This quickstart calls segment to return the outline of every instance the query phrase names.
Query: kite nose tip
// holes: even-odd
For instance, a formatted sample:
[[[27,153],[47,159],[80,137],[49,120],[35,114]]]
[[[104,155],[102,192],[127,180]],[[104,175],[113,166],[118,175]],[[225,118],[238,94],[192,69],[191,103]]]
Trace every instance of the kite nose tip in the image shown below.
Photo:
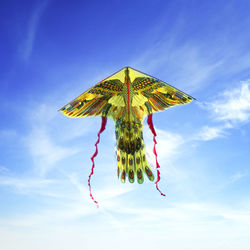
[[[125,67],[125,74],[128,74],[129,72],[129,67]]]

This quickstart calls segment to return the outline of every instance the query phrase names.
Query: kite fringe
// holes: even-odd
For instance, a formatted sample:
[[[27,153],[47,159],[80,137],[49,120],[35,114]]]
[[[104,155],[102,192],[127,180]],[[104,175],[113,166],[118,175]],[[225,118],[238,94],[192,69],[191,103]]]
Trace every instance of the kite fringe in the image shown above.
[[[160,181],[160,166],[158,162],[157,157],[156,146],[157,142],[155,138],[157,136],[153,123],[152,118],[152,114],[149,114],[148,117],[147,122],[150,129],[153,135],[153,139],[154,143],[153,152],[155,156],[156,160],[157,179],[155,183],[156,184],[156,188],[160,193],[162,196],[166,196],[165,194],[161,192],[158,186],[158,182]]]
[[[99,208],[99,204],[98,203],[94,198],[91,191],[91,183],[90,185],[91,176],[93,175],[94,171],[95,164],[94,162],[94,158],[97,156],[98,152],[98,148],[97,144],[98,145],[100,141],[100,134],[105,130],[107,121],[107,117],[102,116],[102,122],[101,127],[98,133],[98,138],[95,144],[96,149],[94,154],[93,154],[91,158],[92,164],[91,173],[89,174],[88,183],[90,195],[91,199],[93,200],[97,207],[98,208]]]

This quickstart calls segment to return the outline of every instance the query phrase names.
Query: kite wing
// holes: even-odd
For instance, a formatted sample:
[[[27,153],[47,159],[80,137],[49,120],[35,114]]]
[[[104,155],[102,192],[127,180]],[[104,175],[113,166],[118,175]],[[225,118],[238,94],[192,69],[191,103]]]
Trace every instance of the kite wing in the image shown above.
[[[102,116],[106,117],[110,113],[109,117],[113,118],[118,115],[120,110],[125,106],[123,98],[121,94],[122,92],[123,86],[122,82],[118,79],[110,79],[106,78],[108,79],[102,81],[94,86],[66,105],[62,108],[60,110],[63,114],[70,117],[75,118],[90,116]],[[114,112],[108,112],[112,110]]]
[[[162,111],[173,106],[177,105],[186,104],[192,101],[194,98],[175,88],[155,78],[151,77],[136,77],[132,84],[134,92],[133,101],[132,106],[137,116],[144,117],[152,113]]]
[[[63,107],[60,111],[67,116],[75,118],[90,116],[100,116],[112,118],[114,120],[118,120],[128,112],[128,93],[130,93],[132,111],[139,120],[143,120],[147,115],[164,110],[170,107],[177,105],[186,104],[195,99],[190,96],[168,84],[163,82],[158,79],[131,68],[130,67],[126,67],[97,84]],[[129,82],[132,82],[130,87],[126,81],[126,71],[129,71]]]

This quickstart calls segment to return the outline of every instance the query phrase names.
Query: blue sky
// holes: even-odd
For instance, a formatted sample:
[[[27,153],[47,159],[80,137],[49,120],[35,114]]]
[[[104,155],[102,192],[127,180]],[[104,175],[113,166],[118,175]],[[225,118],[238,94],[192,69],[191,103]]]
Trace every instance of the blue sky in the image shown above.
[[[246,0],[234,1],[165,1],[161,0],[147,1],[16,1],[2,1],[0,5],[1,57],[0,63],[1,105],[0,140],[0,247],[6,250],[23,249],[27,250],[40,249],[56,250],[81,249],[147,249],[194,250],[249,249],[250,241],[250,153],[250,48],[249,17],[250,2]],[[197,101],[155,114],[153,118],[157,133],[159,162],[161,166],[161,181],[158,186],[167,196],[162,198],[151,182],[147,181],[142,185],[126,183],[122,184],[116,175],[114,124],[110,119],[102,136],[92,183],[93,194],[101,206],[97,209],[89,197],[87,183],[96,136],[101,124],[101,118],[70,119],[56,111],[84,91],[104,78],[127,65],[165,81],[195,97]],[[144,132],[145,142],[149,160],[155,171],[155,162],[152,152],[152,135],[145,123]]]

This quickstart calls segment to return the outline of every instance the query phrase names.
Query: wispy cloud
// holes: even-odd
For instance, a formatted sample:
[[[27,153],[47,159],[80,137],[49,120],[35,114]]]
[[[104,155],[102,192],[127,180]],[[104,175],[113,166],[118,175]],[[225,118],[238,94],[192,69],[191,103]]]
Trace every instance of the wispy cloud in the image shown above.
[[[249,176],[249,173],[247,172],[238,172],[236,173],[230,177],[230,182],[233,183],[238,181],[245,177]]]
[[[68,203],[63,205],[60,210],[56,209],[41,211],[41,213],[33,215],[25,215],[21,217],[1,221],[1,225],[15,228],[22,227],[26,228],[51,225],[52,221],[54,226],[68,225],[75,226],[80,225],[84,226],[82,229],[83,231],[92,229],[91,224],[86,221],[82,224],[81,219],[94,214],[98,215],[97,220],[94,225],[96,227],[102,227],[103,222],[107,227],[111,222],[114,230],[120,229],[125,231],[132,230],[144,229],[144,232],[153,228],[164,232],[165,233],[170,230],[177,230],[181,227],[184,233],[189,232],[194,238],[200,230],[204,231],[204,225],[206,225],[206,233],[210,235],[214,235],[215,225],[219,226],[221,232],[230,225],[233,227],[245,227],[249,235],[250,217],[249,206],[242,208],[233,208],[218,204],[201,202],[191,203],[171,203],[165,208],[150,207],[152,208],[137,207],[130,204],[124,205],[122,202],[112,199],[105,210],[99,209],[95,209],[87,204],[85,204],[81,201]],[[79,221],[76,223],[75,219]]]
[[[250,80],[246,80],[239,83],[235,88],[227,89],[219,95],[213,101],[205,103],[200,103],[201,108],[205,109],[210,112],[210,114],[213,123],[217,123],[218,124],[202,126],[200,132],[196,133],[196,139],[206,141],[215,139],[221,137],[225,137],[227,134],[227,130],[235,128],[250,121]]]
[[[237,123],[241,123],[248,122],[250,119],[250,80],[246,80],[246,81],[241,82],[241,84],[234,88],[225,91],[221,96],[217,97],[218,99],[208,105],[209,110],[211,111],[214,118],[219,121],[228,122],[233,124]]]
[[[120,182],[115,184],[106,186],[105,188],[97,189],[96,192],[95,192],[99,200],[100,197],[100,204],[102,204],[101,209],[107,205],[108,203],[109,205],[110,200],[114,199],[135,189],[135,187],[131,185],[130,186],[120,185]],[[67,176],[72,184],[76,187],[78,191],[80,191],[81,196],[89,203],[90,199],[89,194],[89,190],[87,186],[80,181],[79,180],[79,174],[75,173],[71,173],[71,174],[64,172],[63,172],[65,176]]]
[[[28,124],[30,128],[29,133],[23,138],[23,142],[29,151],[34,163],[34,170],[42,176],[43,176],[54,167],[59,161],[64,160],[80,152],[80,148],[75,147],[66,146],[67,142],[88,133],[92,129],[94,122],[90,119],[84,122],[84,127],[81,119],[76,120],[68,119],[62,119],[62,115],[58,112],[55,104],[47,102],[42,104],[32,103],[25,113]],[[31,108],[36,105],[36,110]]]
[[[28,30],[25,39],[21,45],[20,49],[20,53],[23,60],[26,61],[28,60],[33,50],[33,46],[35,41],[35,38],[39,24],[41,17],[44,11],[47,6],[48,2],[48,0],[43,0],[45,1],[39,1],[38,5],[36,6],[31,15],[28,24]]]
[[[36,179],[32,177],[33,178],[17,178],[8,176],[4,175],[6,176],[0,176],[0,185],[3,186],[8,186],[16,189],[20,191],[22,191],[26,189],[30,189],[29,190],[40,187],[43,187],[55,181],[48,179]]]
[[[75,154],[80,150],[76,149],[65,147],[55,144],[45,129],[38,128],[40,129],[33,129],[26,141],[28,147],[31,154],[37,170],[39,171],[41,175],[45,174],[50,170],[53,165],[59,161]]]
[[[176,164],[177,161],[181,160],[184,155],[186,155],[188,149],[189,152],[192,151],[190,144],[192,139],[194,138],[190,139],[186,136],[185,138],[181,133],[170,132],[165,130],[160,129],[155,126],[155,128],[157,135],[156,140],[157,142],[156,149],[158,157],[158,161],[161,167],[160,169],[161,177],[161,186],[163,187],[167,185],[166,180],[171,180],[175,182],[180,182],[188,176],[186,170]],[[153,153],[153,147],[154,145],[151,131],[149,130],[148,126],[144,126],[144,138],[146,147],[147,159],[149,164],[155,173],[155,169],[156,161],[155,156]]]
[[[223,64],[222,60],[217,58],[216,56],[204,57],[203,48],[195,43],[189,42],[178,46],[172,41],[174,38],[170,40],[167,38],[162,38],[160,43],[159,43],[154,47],[149,49],[140,57],[133,63],[137,66],[141,68],[145,61],[148,62],[145,70],[149,72],[158,71],[160,68],[164,73],[163,77],[166,76],[165,81],[170,81],[170,85],[171,84],[177,83],[179,88],[184,88],[185,91],[192,91],[200,89],[204,84],[204,82],[210,78],[219,67]]]
[[[224,137],[225,135],[225,127],[215,127],[203,126],[200,131],[197,135],[197,139],[199,140],[206,141],[212,140],[220,137]]]
[[[1,173],[6,173],[10,170],[4,166],[0,165],[0,173],[3,174]]]
[[[184,140],[180,134],[174,133],[173,133],[156,128],[157,135],[156,140],[158,141],[157,144],[157,151],[161,160],[165,161],[170,159],[174,159],[172,158],[177,155],[177,153],[180,149],[181,145],[183,145],[184,141]],[[150,163],[154,164],[155,162],[155,157],[152,151],[153,147],[152,133],[151,132],[147,126],[145,126],[144,131],[146,146],[147,153],[149,156],[149,160],[153,162]]]

